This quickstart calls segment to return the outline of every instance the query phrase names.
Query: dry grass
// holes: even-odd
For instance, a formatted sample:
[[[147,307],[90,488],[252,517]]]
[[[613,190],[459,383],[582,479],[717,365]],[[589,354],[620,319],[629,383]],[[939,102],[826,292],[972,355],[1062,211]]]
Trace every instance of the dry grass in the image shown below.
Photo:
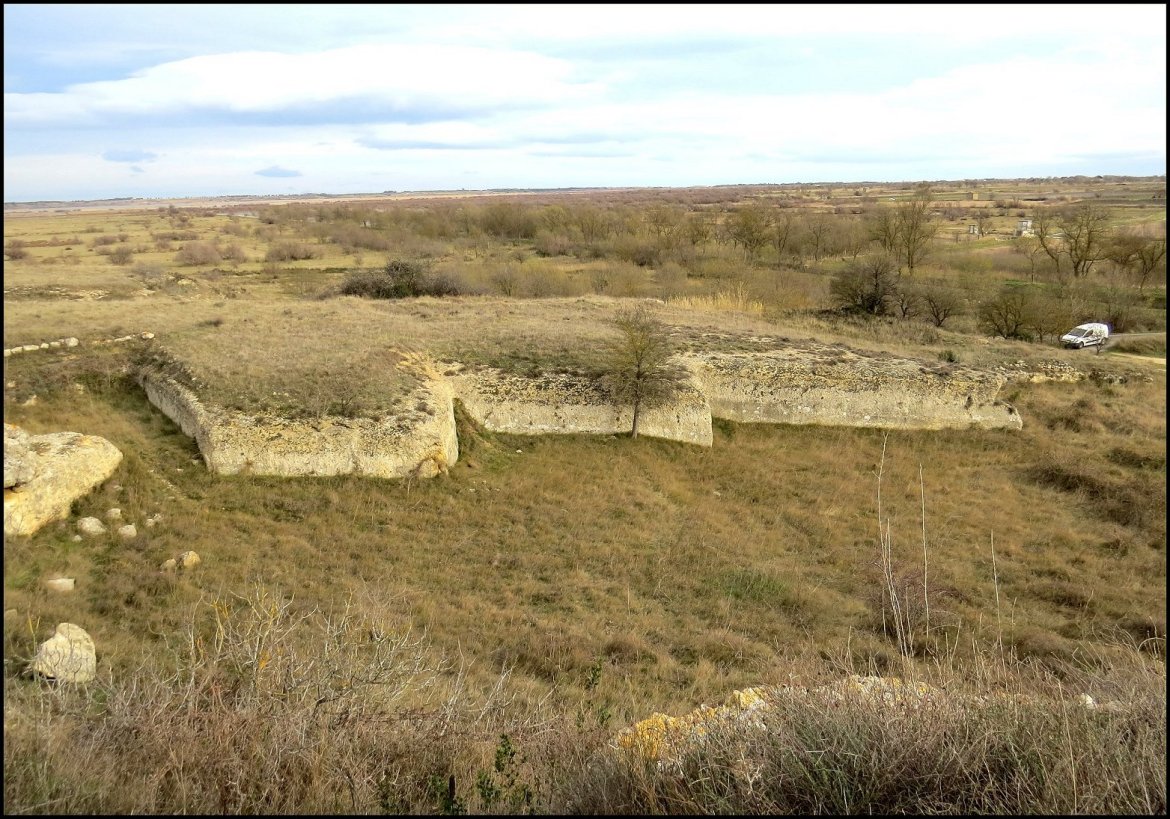
[[[7,812],[389,812],[524,811],[528,792],[539,810],[592,812],[832,811],[851,810],[934,812],[1165,811],[1165,370],[1033,344],[983,340],[958,321],[941,331],[920,322],[862,321],[822,313],[825,272],[746,266],[714,247],[704,264],[649,271],[610,259],[512,259],[521,243],[426,240],[451,252],[434,263],[486,284],[513,267],[525,297],[550,284],[580,288],[561,298],[509,298],[501,294],[389,302],[315,298],[342,281],[354,258],[325,243],[322,258],[270,265],[262,260],[272,242],[311,239],[300,227],[198,212],[187,218],[145,211],[59,214],[6,220],[4,237],[27,236],[32,259],[5,263],[5,346],[78,335],[83,346],[6,358],[5,420],[38,432],[71,429],[107,437],[127,455],[112,480],[75,504],[72,519],[118,506],[141,534],[128,545],[112,535],[75,542],[68,521],[5,543],[6,664],[5,805]],[[411,382],[397,366],[403,353],[524,370],[589,368],[621,300],[594,285],[607,275],[635,294],[671,298],[654,309],[683,342],[723,349],[802,337],[935,361],[946,352],[972,366],[1055,359],[1129,376],[1125,383],[1015,384],[1004,397],[1020,409],[1024,430],[907,431],[717,424],[710,450],[650,439],[573,436],[529,438],[485,433],[460,413],[460,460],[446,477],[418,484],[353,477],[285,479],[207,474],[192,441],[149,404],[127,373],[135,348],[90,346],[91,339],[150,330],[228,401],[262,407],[278,391],[299,407],[361,387],[367,409],[385,408]],[[1090,717],[1064,708],[1032,716],[993,714],[937,725],[826,713],[800,705],[776,718],[792,742],[728,743],[686,764],[687,778],[590,762],[617,729],[658,711],[680,713],[745,686],[831,680],[849,672],[914,674],[959,688],[1079,693],[1134,703],[1134,711]],[[258,588],[287,607],[286,659],[320,664],[351,650],[321,617],[351,600],[350,620],[427,638],[415,648],[426,673],[402,683],[399,701],[363,697],[343,729],[306,704],[237,684],[257,679],[258,658],[225,653],[201,660],[179,649],[185,633],[216,634],[214,600],[231,601],[242,630],[258,612],[236,598]],[[32,649],[61,620],[82,624],[97,640],[102,680],[87,692],[56,692],[17,675]],[[250,261],[208,269],[178,266],[173,249],[139,251],[125,268],[90,250],[94,238],[127,234],[131,247],[173,230],[240,244]],[[906,658],[884,614],[890,598],[874,593],[888,577],[904,601],[922,589],[923,506],[930,567],[926,592]],[[882,563],[874,508],[878,464],[892,540],[888,575]],[[161,561],[190,548],[205,559],[198,571],[172,579],[156,572]],[[78,578],[73,595],[49,593],[42,582],[56,573]],[[821,770],[797,766],[813,748],[829,753]],[[743,781],[732,761],[768,775]],[[161,511],[163,524],[147,530],[141,521]]]

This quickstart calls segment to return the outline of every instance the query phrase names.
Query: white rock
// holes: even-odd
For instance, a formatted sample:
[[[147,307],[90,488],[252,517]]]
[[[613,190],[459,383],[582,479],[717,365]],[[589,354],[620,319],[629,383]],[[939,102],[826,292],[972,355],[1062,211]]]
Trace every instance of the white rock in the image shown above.
[[[60,682],[83,683],[93,680],[96,675],[96,650],[93,640],[85,630],[73,623],[59,623],[53,636],[39,646],[30,666],[34,673]]]
[[[160,571],[165,572],[174,572],[177,567],[177,562],[175,558],[169,558],[163,562],[160,567]]]
[[[79,542],[83,540],[82,536],[80,534],[76,534],[72,536],[71,540],[74,542]]]
[[[78,530],[83,534],[92,536],[103,534],[106,530],[105,526],[97,517],[84,517],[78,520],[77,525]]]
[[[140,338],[145,340],[149,340],[155,338],[155,334],[151,332],[144,332],[140,334]]]
[[[111,508],[107,510],[106,519],[112,521],[116,520],[120,520],[122,517],[121,508]]]
[[[6,536],[29,536],[49,522],[67,517],[74,502],[111,476],[122,460],[122,452],[106,439],[73,432],[60,432],[30,436],[29,445],[34,458],[33,478],[21,486],[21,491],[4,493],[4,532]]]
[[[186,570],[194,568],[200,564],[201,560],[198,554],[193,551],[185,551],[178,556],[177,563],[178,568]]]
[[[138,536],[136,528],[133,524],[127,524],[122,526],[118,530],[118,534],[124,539],[132,539]]]
[[[54,591],[63,592],[73,591],[75,587],[75,578],[63,578],[59,577],[47,580],[45,583],[46,588]]]
[[[39,350],[39,345],[23,345],[20,349],[23,351],[34,351]]]
[[[76,337],[70,337],[63,340],[66,347],[75,347],[79,345],[79,341]]]
[[[3,468],[5,489],[27,483],[34,478],[38,461],[30,446],[31,436],[20,427],[5,423],[4,428],[4,463]]]

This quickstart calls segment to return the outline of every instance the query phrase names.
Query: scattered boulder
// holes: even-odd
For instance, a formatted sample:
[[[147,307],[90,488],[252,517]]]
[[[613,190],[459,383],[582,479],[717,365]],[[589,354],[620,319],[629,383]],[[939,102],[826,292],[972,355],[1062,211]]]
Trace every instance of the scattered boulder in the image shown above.
[[[149,517],[145,521],[145,526],[148,528],[152,528],[158,524],[162,519],[161,513],[157,513]]]
[[[75,683],[86,683],[96,678],[96,650],[93,640],[85,630],[73,623],[59,623],[53,636],[39,646],[29,668],[33,673],[58,682]]]
[[[69,592],[74,590],[75,586],[75,578],[66,578],[59,577],[50,579],[45,582],[45,587],[52,591],[63,592]]]
[[[848,701],[870,709],[886,709],[892,717],[899,714],[926,709],[933,715],[963,718],[972,709],[1007,702],[1017,706],[1041,706],[1043,702],[1025,694],[996,693],[989,696],[952,693],[923,682],[873,676],[851,675],[843,680],[812,688],[786,685],[764,686],[735,691],[721,704],[714,707],[704,705],[679,717],[656,713],[619,732],[614,739],[614,746],[620,751],[656,764],[660,770],[677,765],[686,754],[716,736],[738,736],[744,739],[767,728],[766,717],[787,701],[797,700],[833,709]],[[1072,701],[1087,709],[1122,710],[1122,703],[1100,704],[1086,692]]]
[[[83,534],[91,536],[95,536],[105,533],[106,528],[102,521],[95,517],[84,517],[78,520],[77,525],[78,530]]]
[[[201,564],[201,558],[197,553],[189,550],[182,553],[177,557],[177,565],[179,569],[186,570],[192,569]]]
[[[104,438],[72,432],[59,432],[40,435],[30,435],[27,440],[28,458],[32,474],[26,481],[6,488],[4,499],[4,536],[30,536],[49,522],[67,517],[74,502],[111,476],[122,460],[122,452]],[[6,464],[8,458],[6,437]]]
[[[177,568],[177,562],[175,558],[169,558],[160,565],[160,571],[168,573],[175,572]]]
[[[120,508],[111,508],[107,510],[106,516],[107,520],[113,521],[122,519],[122,514]]]
[[[132,524],[126,524],[118,528],[118,536],[128,540],[137,537],[137,532],[136,527]]]

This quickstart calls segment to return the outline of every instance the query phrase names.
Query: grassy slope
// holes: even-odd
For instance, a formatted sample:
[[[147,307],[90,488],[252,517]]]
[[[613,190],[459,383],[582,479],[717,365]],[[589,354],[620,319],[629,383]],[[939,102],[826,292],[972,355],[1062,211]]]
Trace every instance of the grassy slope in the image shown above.
[[[425,632],[433,653],[467,662],[471,689],[487,691],[509,667],[513,714],[552,705],[571,714],[587,702],[616,727],[658,710],[676,713],[748,685],[829,678],[848,671],[901,671],[894,640],[882,631],[875,497],[883,449],[882,504],[894,537],[894,562],[913,612],[923,669],[941,661],[970,678],[1000,636],[1015,655],[1064,676],[1090,656],[1104,669],[1117,646],[1165,634],[1165,371],[1016,343],[989,344],[961,334],[791,316],[778,323],[699,312],[694,325],[838,341],[929,358],[948,347],[968,364],[1054,357],[1149,376],[1149,382],[1019,385],[1009,395],[1025,419],[1024,431],[910,432],[719,424],[711,450],[650,439],[492,436],[463,424],[461,461],[448,477],[422,484],[346,478],[284,480],[209,475],[197,463],[195,446],[122,377],[123,351],[86,347],[72,360],[60,353],[31,353],[6,360],[5,418],[36,432],[73,429],[110,438],[127,454],[114,479],[75,506],[75,518],[119,506],[142,534],[130,545],[111,537],[74,542],[67,522],[5,544],[5,574],[7,675],[60,620],[82,623],[94,636],[105,667],[124,677],[182,629],[197,601],[261,584],[307,608],[351,598],[361,612]],[[502,299],[396,305],[288,300],[338,280],[328,255],[267,273],[259,261],[217,275],[192,270],[193,285],[164,284],[151,297],[133,295],[140,282],[105,259],[6,265],[5,345],[74,335],[86,338],[148,329],[206,353],[240,335],[257,344],[259,356],[230,362],[244,384],[264,364],[263,331],[274,322],[332,321],[318,350],[332,351],[331,339],[365,340],[371,317],[401,316],[408,346],[522,365],[544,357],[579,353],[555,327],[571,325],[553,304],[530,326]],[[85,215],[55,229],[48,218],[36,230],[92,234],[158,230],[138,217]],[[189,548],[204,556],[203,568],[178,580],[156,574],[159,562]],[[111,289],[119,300],[80,301],[7,288]],[[920,595],[924,498],[929,562],[930,633]],[[57,573],[78,578],[78,592],[64,597],[44,591],[40,582]],[[62,247],[32,247],[33,255],[65,253]],[[164,515],[160,527],[140,525],[156,511]]]

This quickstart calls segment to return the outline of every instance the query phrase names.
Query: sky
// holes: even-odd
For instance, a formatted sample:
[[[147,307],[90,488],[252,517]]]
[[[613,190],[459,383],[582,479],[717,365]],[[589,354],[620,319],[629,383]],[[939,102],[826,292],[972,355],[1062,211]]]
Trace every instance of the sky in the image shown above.
[[[1166,4],[862,5],[88,5],[4,4],[4,202],[514,188],[611,187],[681,187],[735,184],[916,181],[1091,175],[1163,175],[1166,168]]]

